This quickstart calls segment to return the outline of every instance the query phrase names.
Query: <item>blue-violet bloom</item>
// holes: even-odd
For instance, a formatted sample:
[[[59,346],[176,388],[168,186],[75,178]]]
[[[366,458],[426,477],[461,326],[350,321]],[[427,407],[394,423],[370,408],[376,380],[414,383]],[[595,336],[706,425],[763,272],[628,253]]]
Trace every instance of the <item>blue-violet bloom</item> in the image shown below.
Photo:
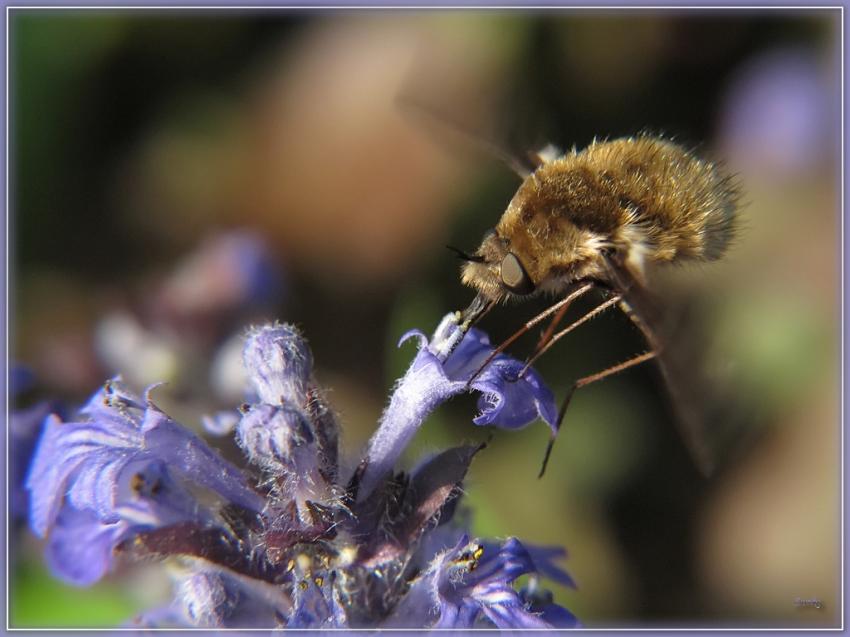
[[[249,331],[242,356],[251,386],[247,402],[240,407],[233,434],[249,465],[243,469],[232,464],[154,405],[152,386],[139,398],[117,378],[109,381],[69,423],[52,415],[47,422],[28,475],[31,529],[47,539],[47,561],[54,574],[78,586],[95,583],[123,559],[168,559],[174,566],[174,601],[137,617],[136,626],[217,628],[452,627],[546,628],[576,626],[575,616],[556,604],[540,583],[541,577],[572,586],[571,578],[554,562],[565,556],[560,549],[527,546],[512,537],[500,543],[472,540],[454,515],[468,466],[484,445],[468,445],[444,450],[405,473],[396,467],[400,454],[431,411],[450,397],[468,389],[481,393],[476,424],[515,429],[541,418],[554,427],[556,413],[552,395],[532,369],[520,379],[521,362],[499,354],[470,384],[470,379],[493,350],[484,334],[474,329],[463,337],[449,314],[430,341],[416,331],[420,349],[407,372],[397,384],[377,430],[354,474],[343,476],[339,465],[338,422],[313,374],[313,356],[304,338],[292,325],[272,324]],[[527,574],[528,584],[517,590],[516,579]]]

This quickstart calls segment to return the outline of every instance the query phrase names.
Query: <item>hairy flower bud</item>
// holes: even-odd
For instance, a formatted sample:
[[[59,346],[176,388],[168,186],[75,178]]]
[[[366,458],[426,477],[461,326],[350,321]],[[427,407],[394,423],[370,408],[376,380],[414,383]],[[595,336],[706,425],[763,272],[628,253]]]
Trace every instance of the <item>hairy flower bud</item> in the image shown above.
[[[275,324],[261,327],[253,330],[248,334],[243,351],[243,360],[251,383],[261,402],[273,405],[289,402],[303,408],[309,400],[309,388],[311,381],[313,362],[312,354],[304,338],[294,326],[287,324]]]

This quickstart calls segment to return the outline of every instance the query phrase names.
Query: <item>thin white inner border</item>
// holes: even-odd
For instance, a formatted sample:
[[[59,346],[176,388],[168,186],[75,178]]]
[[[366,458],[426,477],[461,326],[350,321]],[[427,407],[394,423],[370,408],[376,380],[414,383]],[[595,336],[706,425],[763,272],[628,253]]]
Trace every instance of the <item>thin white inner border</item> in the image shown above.
[[[9,326],[10,268],[9,236],[11,211],[9,205],[9,130],[9,31],[12,10],[134,10],[157,11],[182,10],[267,11],[360,9],[407,10],[546,10],[565,11],[584,10],[675,11],[708,10],[731,11],[740,10],[801,11],[838,10],[840,17],[839,53],[840,57],[840,197],[840,343],[840,440],[841,458],[840,467],[841,483],[840,487],[841,531],[840,627],[812,628],[710,628],[706,627],[686,628],[663,627],[641,628],[583,628],[579,630],[591,632],[718,632],[737,631],[741,632],[844,631],[845,537],[844,531],[845,479],[844,461],[845,457],[844,435],[845,413],[844,389],[845,341],[845,191],[844,60],[844,5],[741,5],[735,6],[711,5],[586,5],[568,6],[507,4],[503,5],[355,5],[208,5],[7,5],[5,13],[5,164],[4,198],[5,202],[6,306],[5,322],[6,372],[5,492],[6,496],[5,527],[6,536],[5,557],[5,575],[6,631],[39,632],[138,632],[139,628],[15,628],[10,626],[9,584],[9,456],[10,378],[10,330]],[[427,632],[436,631],[465,632],[503,632],[497,629],[399,629],[311,628],[297,631],[378,632]],[[144,631],[165,632],[212,632],[202,628],[145,628]],[[269,632],[268,628],[217,629],[214,632]],[[508,632],[573,632],[576,629],[522,629]]]

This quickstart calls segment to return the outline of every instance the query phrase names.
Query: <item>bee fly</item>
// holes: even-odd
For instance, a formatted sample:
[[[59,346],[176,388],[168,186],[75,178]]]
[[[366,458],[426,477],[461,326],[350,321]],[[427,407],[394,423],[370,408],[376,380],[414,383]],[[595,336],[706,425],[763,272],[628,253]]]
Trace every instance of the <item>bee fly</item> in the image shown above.
[[[476,252],[469,254],[455,250],[463,260],[462,282],[478,291],[476,298],[456,319],[464,332],[498,303],[549,293],[561,298],[550,307],[530,320],[500,346],[479,370],[524,333],[551,316],[551,321],[526,364],[526,368],[566,334],[614,305],[618,307],[641,329],[649,350],[623,362],[576,381],[567,393],[558,415],[557,431],[575,390],[651,359],[657,359],[676,405],[675,375],[671,371],[656,329],[659,317],[645,286],[648,265],[717,260],[724,255],[735,232],[738,196],[737,185],[714,164],[700,159],[674,142],[646,135],[595,143],[584,149],[559,156],[550,148],[531,157],[532,163],[519,172],[524,179],[495,228],[487,232]],[[584,316],[558,331],[569,305],[596,287],[608,292],[607,298]],[[685,440],[702,472],[710,473],[712,460],[704,448],[696,427],[680,412]],[[548,445],[540,474],[544,473],[555,436]]]

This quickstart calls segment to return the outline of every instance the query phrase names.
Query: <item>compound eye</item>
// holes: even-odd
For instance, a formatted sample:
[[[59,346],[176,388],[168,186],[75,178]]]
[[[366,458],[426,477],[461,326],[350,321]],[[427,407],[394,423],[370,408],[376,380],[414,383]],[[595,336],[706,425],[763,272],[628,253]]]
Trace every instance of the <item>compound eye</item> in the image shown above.
[[[528,275],[518,258],[512,253],[508,253],[502,260],[500,268],[500,274],[503,284],[512,292],[519,295],[525,295],[534,291],[535,286]]]

